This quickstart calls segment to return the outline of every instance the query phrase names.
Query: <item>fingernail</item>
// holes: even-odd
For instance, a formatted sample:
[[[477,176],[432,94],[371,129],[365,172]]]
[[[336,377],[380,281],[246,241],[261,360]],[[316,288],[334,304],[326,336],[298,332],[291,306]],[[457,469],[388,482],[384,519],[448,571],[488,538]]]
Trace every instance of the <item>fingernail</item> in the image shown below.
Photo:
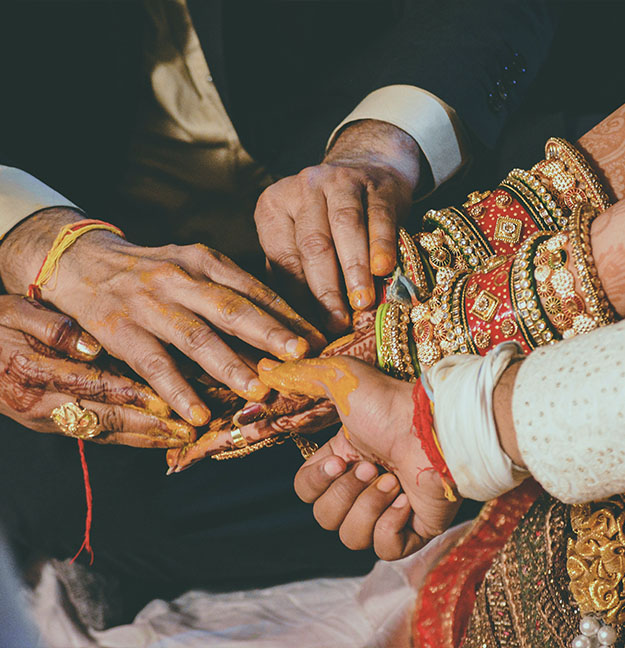
[[[310,349],[308,342],[302,337],[298,337],[290,340],[286,343],[285,348],[286,353],[285,355],[285,359],[299,359],[303,357],[307,354]]]
[[[401,493],[394,501],[391,506],[394,508],[401,508],[405,507],[408,503],[408,499],[405,493]]]
[[[206,406],[202,405],[193,405],[190,410],[190,421],[192,425],[197,426],[201,426],[206,424],[210,420],[211,414],[210,410]]]
[[[394,489],[397,485],[397,479],[392,473],[386,473],[381,476],[376,485],[377,489],[384,493],[388,493]]]
[[[247,406],[238,411],[233,415],[232,422],[237,427],[241,427],[261,420],[263,414],[266,409],[261,405],[256,403]]]
[[[384,275],[388,274],[392,272],[392,257],[388,253],[384,252],[379,252],[374,254],[371,264],[371,269],[373,274],[380,275]]]
[[[345,330],[348,326],[350,321],[350,317],[346,312],[339,310],[335,310],[330,313],[327,320],[327,325],[328,329],[332,332],[341,332]]]
[[[361,463],[356,467],[355,471],[355,475],[357,479],[361,481],[366,483],[371,481],[377,474],[377,469],[372,464],[368,463]]]
[[[255,378],[248,383],[248,387],[246,391],[241,394],[246,400],[255,401],[261,401],[265,399],[271,390],[257,379]]]
[[[374,300],[374,295],[372,289],[368,287],[361,287],[349,293],[348,297],[353,308],[361,310],[371,306]]]
[[[333,458],[326,462],[323,468],[325,473],[329,476],[333,478],[339,475],[344,470],[343,466],[339,460]]]
[[[76,351],[85,356],[91,358],[95,358],[100,352],[102,348],[99,342],[87,332],[83,332],[76,343]]]
[[[278,362],[268,358],[264,358],[259,361],[257,366],[259,370],[266,371],[271,371],[282,365]]]
[[[176,472],[174,467],[169,467],[167,471],[166,472],[166,476],[168,476],[175,473]]]

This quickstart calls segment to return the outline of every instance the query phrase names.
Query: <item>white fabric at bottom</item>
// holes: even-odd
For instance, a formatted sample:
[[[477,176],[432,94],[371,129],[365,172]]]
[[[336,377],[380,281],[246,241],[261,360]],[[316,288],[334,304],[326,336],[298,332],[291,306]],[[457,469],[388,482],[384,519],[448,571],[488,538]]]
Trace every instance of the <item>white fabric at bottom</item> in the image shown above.
[[[457,541],[470,523],[465,523],[451,529],[408,558],[399,561],[378,563],[368,576],[355,578],[319,579],[297,582],[265,589],[223,594],[191,591],[171,602],[154,600],[139,613],[132,624],[111,628],[105,631],[86,631],[75,622],[52,566],[46,565],[39,585],[32,595],[32,608],[49,648],[385,648],[409,648],[409,623],[417,593],[430,569]]]

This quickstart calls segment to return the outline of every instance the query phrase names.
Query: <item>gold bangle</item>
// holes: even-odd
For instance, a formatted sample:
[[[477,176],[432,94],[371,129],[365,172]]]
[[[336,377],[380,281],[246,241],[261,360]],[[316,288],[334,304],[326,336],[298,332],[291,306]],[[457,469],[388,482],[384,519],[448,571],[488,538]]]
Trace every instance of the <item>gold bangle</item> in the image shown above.
[[[563,163],[567,172],[573,175],[577,183],[577,191],[578,197],[574,198],[575,202],[584,202],[584,197],[592,206],[601,211],[605,211],[611,204],[602,184],[597,175],[581,153],[569,142],[561,138],[554,137],[549,139],[545,146],[546,161],[559,160]]]
[[[556,231],[565,227],[567,223],[566,216],[551,195],[546,190],[542,183],[532,174],[520,169],[514,169],[509,173],[500,186],[512,191],[524,206],[540,230]]]
[[[590,234],[591,225],[597,214],[597,208],[588,203],[580,203],[573,210],[569,230],[569,237],[571,252],[590,315],[594,318],[599,326],[603,326],[613,323],[617,318],[616,312],[607,297],[599,278],[592,253]]]
[[[405,229],[400,227],[398,231],[398,246],[401,263],[403,268],[404,274],[408,276],[417,289],[417,296],[420,301],[425,301],[429,296],[429,288],[424,267],[417,246],[412,238]]]
[[[382,325],[382,338],[381,353],[385,370],[391,375],[403,380],[415,380],[415,371],[408,341],[408,327],[410,320],[410,306],[394,301],[389,303]]]

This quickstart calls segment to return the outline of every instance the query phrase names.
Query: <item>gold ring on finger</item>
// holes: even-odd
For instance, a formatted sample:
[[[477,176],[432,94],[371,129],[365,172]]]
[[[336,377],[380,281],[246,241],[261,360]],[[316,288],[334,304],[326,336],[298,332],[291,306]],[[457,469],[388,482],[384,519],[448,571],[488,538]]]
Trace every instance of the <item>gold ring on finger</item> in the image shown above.
[[[243,436],[238,428],[233,428],[230,432],[233,443],[237,448],[243,448],[247,446],[248,442]]]
[[[102,431],[97,413],[91,410],[86,409],[71,401],[61,405],[53,410],[50,417],[64,435],[80,439],[90,439],[99,435]]]

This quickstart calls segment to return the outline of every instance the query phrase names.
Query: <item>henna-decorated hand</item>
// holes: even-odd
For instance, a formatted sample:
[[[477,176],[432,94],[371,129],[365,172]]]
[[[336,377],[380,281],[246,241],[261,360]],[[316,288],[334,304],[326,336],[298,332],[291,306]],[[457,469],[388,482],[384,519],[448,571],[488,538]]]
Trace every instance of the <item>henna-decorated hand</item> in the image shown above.
[[[296,476],[295,485],[298,495],[305,501],[315,503],[315,517],[325,529],[340,529],[342,539],[347,546],[358,549],[373,545],[379,556],[387,560],[400,558],[413,552],[449,526],[459,505],[446,500],[440,476],[433,469],[412,427],[413,406],[412,395],[413,385],[391,378],[360,361],[345,357],[323,359],[311,359],[281,364],[265,362],[259,365],[261,379],[271,388],[285,392],[303,393],[313,397],[327,396],[337,408],[344,428],[306,462]],[[399,490],[390,478],[381,478],[372,488],[368,488],[376,473],[362,464],[363,459],[382,466],[397,477],[411,507],[400,501],[397,510],[388,510]],[[390,480],[390,491],[379,493],[378,485]],[[409,520],[409,507],[413,512],[409,525],[403,527]]]
[[[60,258],[57,279],[42,288],[42,298],[69,315],[99,340],[111,355],[124,361],[138,374],[181,416],[193,425],[205,425],[210,417],[210,411],[190,386],[164,345],[172,344],[211,375],[248,399],[263,400],[270,391],[259,382],[255,371],[218,335],[217,330],[236,337],[276,357],[290,359],[306,355],[310,349],[320,349],[326,339],[273,292],[221,254],[202,246],[169,246],[150,248],[137,246],[109,232],[99,230],[86,233]],[[10,233],[0,246],[0,276],[9,292],[25,294],[53,240],[62,226],[81,219],[83,215],[69,209],[46,209],[29,218]]]
[[[313,398],[303,395],[277,393],[262,403],[248,403],[234,415],[234,423],[240,427],[241,434],[250,444],[274,436],[291,432],[307,435],[325,429],[339,420],[333,404],[325,398]],[[171,472],[180,472],[203,458],[227,450],[232,450],[234,446],[230,432],[232,428],[232,419],[224,416],[212,421],[207,432],[194,443],[182,449],[171,450],[167,454],[167,462]],[[370,364],[374,364],[376,360],[375,329],[375,312],[366,311],[354,314],[354,331],[330,344],[321,352],[321,357],[348,355],[359,358]]]
[[[92,440],[99,443],[113,443],[141,447],[173,448],[194,441],[195,429],[183,421],[173,419],[167,404],[149,388],[130,379],[88,363],[94,361],[101,349],[100,344],[67,316],[54,312],[25,297],[0,295],[0,413],[37,432],[61,433],[50,417],[52,410],[69,401],[79,401],[81,406],[95,412],[105,431]]]

